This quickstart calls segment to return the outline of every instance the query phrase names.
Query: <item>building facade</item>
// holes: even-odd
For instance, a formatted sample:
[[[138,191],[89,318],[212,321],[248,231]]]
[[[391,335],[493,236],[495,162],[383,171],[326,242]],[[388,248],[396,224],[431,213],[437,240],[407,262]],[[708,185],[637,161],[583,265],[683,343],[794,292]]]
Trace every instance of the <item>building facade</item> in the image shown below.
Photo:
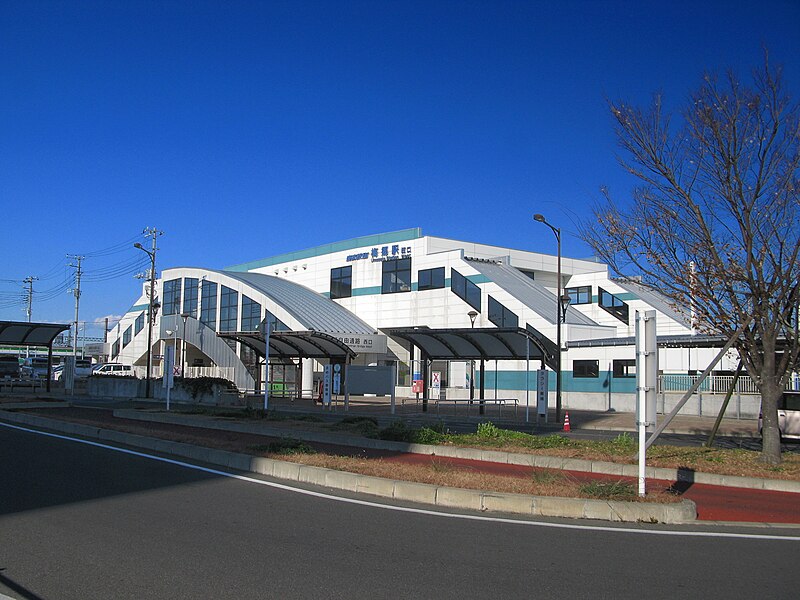
[[[528,328],[554,342],[557,338],[559,306],[557,256],[423,235],[418,228],[352,239],[237,265],[218,271],[200,268],[165,268],[156,284],[156,299],[161,307],[154,326],[153,356],[160,357],[165,346],[174,345],[177,364],[186,369],[220,369],[244,391],[257,389],[262,376],[252,351],[242,343],[218,337],[217,333],[256,331],[268,320],[271,330],[314,331],[333,336],[357,353],[356,364],[397,364],[397,394],[409,396],[419,355],[389,332],[394,328],[427,327],[434,329],[512,327]],[[688,312],[671,306],[662,296],[643,286],[611,279],[606,265],[589,260],[561,258],[561,289],[570,299],[562,327],[562,395],[565,407],[632,410],[635,388],[634,321],[636,311],[655,311],[659,337],[693,339]],[[474,365],[467,361],[452,360],[432,367],[442,374],[442,385],[449,397],[468,397],[470,384],[482,379],[488,397],[513,397],[526,402],[536,381],[529,370],[541,368],[523,361],[489,361],[473,377]],[[142,366],[146,361],[148,289],[148,285],[109,338],[111,360]],[[673,345],[659,350],[660,371],[683,377],[704,369],[716,352],[714,348]],[[308,359],[301,365],[272,365],[269,381],[290,380],[295,391],[312,394],[322,366]],[[736,367],[731,354],[718,367],[723,373]]]

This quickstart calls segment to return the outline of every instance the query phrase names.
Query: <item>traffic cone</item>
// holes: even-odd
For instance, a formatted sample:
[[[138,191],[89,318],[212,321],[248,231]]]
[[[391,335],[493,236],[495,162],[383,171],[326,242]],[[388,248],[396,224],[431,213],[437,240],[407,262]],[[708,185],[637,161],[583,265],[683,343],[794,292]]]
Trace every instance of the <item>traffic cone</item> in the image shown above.
[[[570,432],[571,430],[570,425],[569,416],[568,412],[565,412],[565,416],[563,426],[563,431],[566,432]]]

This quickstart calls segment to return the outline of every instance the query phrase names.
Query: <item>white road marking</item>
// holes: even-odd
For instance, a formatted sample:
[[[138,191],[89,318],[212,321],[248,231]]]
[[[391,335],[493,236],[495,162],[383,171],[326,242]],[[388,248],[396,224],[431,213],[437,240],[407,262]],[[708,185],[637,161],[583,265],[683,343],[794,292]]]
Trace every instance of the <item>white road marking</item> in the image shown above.
[[[446,518],[550,528],[668,536],[747,539],[762,540],[800,541],[800,536],[788,536],[721,532],[638,529],[626,527],[614,527],[598,525],[554,523],[478,515],[469,515],[441,512],[432,510],[397,506],[370,501],[347,498],[321,492],[314,491],[202,466],[132,450],[121,448],[106,444],[28,428],[1,422],[0,426],[87,445],[170,464],[211,474],[323,499],[381,509]]]

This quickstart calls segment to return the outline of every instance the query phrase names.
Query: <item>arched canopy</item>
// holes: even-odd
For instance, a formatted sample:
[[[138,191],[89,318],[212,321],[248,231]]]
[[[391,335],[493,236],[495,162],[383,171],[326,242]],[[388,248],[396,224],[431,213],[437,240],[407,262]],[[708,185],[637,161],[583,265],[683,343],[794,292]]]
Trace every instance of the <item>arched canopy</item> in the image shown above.
[[[429,358],[439,360],[477,359],[492,360],[524,360],[528,359],[541,360],[554,369],[556,365],[556,345],[532,328],[469,328],[435,329],[424,327],[410,327],[406,328],[393,328],[386,331],[389,336],[407,341],[424,351]]]
[[[51,347],[54,340],[60,333],[69,329],[70,324],[39,323],[35,323],[11,321],[0,321],[0,345],[23,345],[30,346]]]
[[[332,362],[346,362],[356,356],[355,352],[338,339],[330,335],[316,331],[275,331],[269,335],[269,358],[291,359],[299,358],[328,359]],[[253,349],[261,357],[266,356],[266,338],[262,332],[217,332],[218,337],[238,341]]]

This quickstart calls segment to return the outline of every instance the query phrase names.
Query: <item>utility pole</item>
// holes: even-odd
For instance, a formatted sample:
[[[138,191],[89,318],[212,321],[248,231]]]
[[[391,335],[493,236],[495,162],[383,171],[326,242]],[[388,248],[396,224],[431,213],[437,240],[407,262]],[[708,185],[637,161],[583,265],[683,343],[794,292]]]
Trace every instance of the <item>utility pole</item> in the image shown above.
[[[29,276],[22,281],[28,285],[28,289],[26,294],[27,308],[26,312],[27,316],[27,320],[30,324],[32,313],[32,307],[33,291],[32,286],[34,281],[38,280],[38,277],[33,276]]]
[[[32,310],[33,288],[32,290],[33,281],[38,280],[38,277],[33,276],[29,276],[22,281],[28,285],[27,294],[27,320],[29,324],[31,321],[32,314]],[[26,358],[29,358],[29,346],[26,346]]]
[[[147,364],[146,371],[146,384],[145,397],[150,398],[150,380],[152,364],[152,333],[156,311],[160,305],[155,303],[154,292],[155,281],[156,275],[155,268],[157,248],[156,241],[157,237],[164,233],[153,227],[144,229],[143,233],[145,237],[151,237],[151,250],[147,250],[141,243],[135,243],[134,247],[144,251],[150,259],[151,263],[149,277],[150,281],[149,292],[148,317],[148,333],[146,357]]]
[[[74,263],[70,263],[68,266],[75,268],[75,287],[72,291],[75,298],[75,313],[74,328],[73,351],[73,358],[77,360],[77,347],[79,320],[79,304],[81,292],[80,287],[80,283],[82,274],[81,263],[85,257],[81,255],[67,255],[67,257],[75,261]]]

